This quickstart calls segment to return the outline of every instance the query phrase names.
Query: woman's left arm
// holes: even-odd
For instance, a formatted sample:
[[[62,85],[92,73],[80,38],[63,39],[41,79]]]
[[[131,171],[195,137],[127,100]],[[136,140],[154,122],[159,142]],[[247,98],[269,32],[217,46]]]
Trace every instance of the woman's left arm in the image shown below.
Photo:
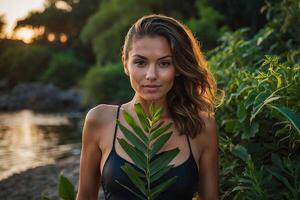
[[[209,119],[205,120],[206,128],[204,132],[204,137],[200,137],[204,140],[201,143],[204,147],[199,160],[199,181],[200,179],[199,186],[199,193],[202,200],[218,200],[219,198],[218,194],[219,190],[219,181],[218,158],[218,143],[217,126],[216,122],[214,118]]]

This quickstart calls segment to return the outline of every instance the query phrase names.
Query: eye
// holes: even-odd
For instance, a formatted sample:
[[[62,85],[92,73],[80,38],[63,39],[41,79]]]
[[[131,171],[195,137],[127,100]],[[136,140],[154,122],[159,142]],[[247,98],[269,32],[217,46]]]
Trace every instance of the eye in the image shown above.
[[[143,60],[136,60],[135,62],[134,60],[134,65],[139,66],[137,67],[142,67],[146,65],[146,62]]]
[[[172,63],[169,61],[162,61],[158,64],[162,67],[167,67]]]

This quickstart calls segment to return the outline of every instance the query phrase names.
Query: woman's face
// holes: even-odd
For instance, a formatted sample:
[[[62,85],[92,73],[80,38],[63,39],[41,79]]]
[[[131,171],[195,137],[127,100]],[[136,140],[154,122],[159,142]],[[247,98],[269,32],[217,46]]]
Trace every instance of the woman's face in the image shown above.
[[[168,42],[164,37],[158,36],[153,37],[145,36],[141,38],[134,39],[132,43],[131,48],[128,54],[128,60],[124,62],[125,72],[129,76],[132,88],[134,89],[139,98],[141,98],[147,101],[156,100],[164,100],[168,91],[172,88],[174,80],[175,74],[175,68],[172,61],[172,56],[170,46]]]

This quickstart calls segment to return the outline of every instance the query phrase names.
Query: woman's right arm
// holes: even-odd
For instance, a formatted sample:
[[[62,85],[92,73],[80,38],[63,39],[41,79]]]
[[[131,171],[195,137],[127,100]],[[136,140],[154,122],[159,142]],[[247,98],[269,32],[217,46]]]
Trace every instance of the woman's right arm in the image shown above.
[[[82,134],[82,147],[80,161],[80,169],[78,191],[76,200],[96,200],[98,196],[98,193],[100,185],[100,171],[101,151],[98,144],[99,138],[99,130],[100,126],[99,119],[96,114],[96,108],[93,108],[87,113],[84,124]]]

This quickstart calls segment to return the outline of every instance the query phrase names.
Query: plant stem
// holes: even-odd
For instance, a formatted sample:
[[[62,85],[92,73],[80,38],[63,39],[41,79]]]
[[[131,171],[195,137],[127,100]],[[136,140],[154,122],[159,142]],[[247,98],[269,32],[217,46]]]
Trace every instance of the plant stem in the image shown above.
[[[148,195],[147,199],[150,200],[152,200],[152,197],[150,195],[150,135],[152,127],[153,126],[150,126],[147,136],[148,139],[147,144],[147,175],[146,173],[147,181]]]

